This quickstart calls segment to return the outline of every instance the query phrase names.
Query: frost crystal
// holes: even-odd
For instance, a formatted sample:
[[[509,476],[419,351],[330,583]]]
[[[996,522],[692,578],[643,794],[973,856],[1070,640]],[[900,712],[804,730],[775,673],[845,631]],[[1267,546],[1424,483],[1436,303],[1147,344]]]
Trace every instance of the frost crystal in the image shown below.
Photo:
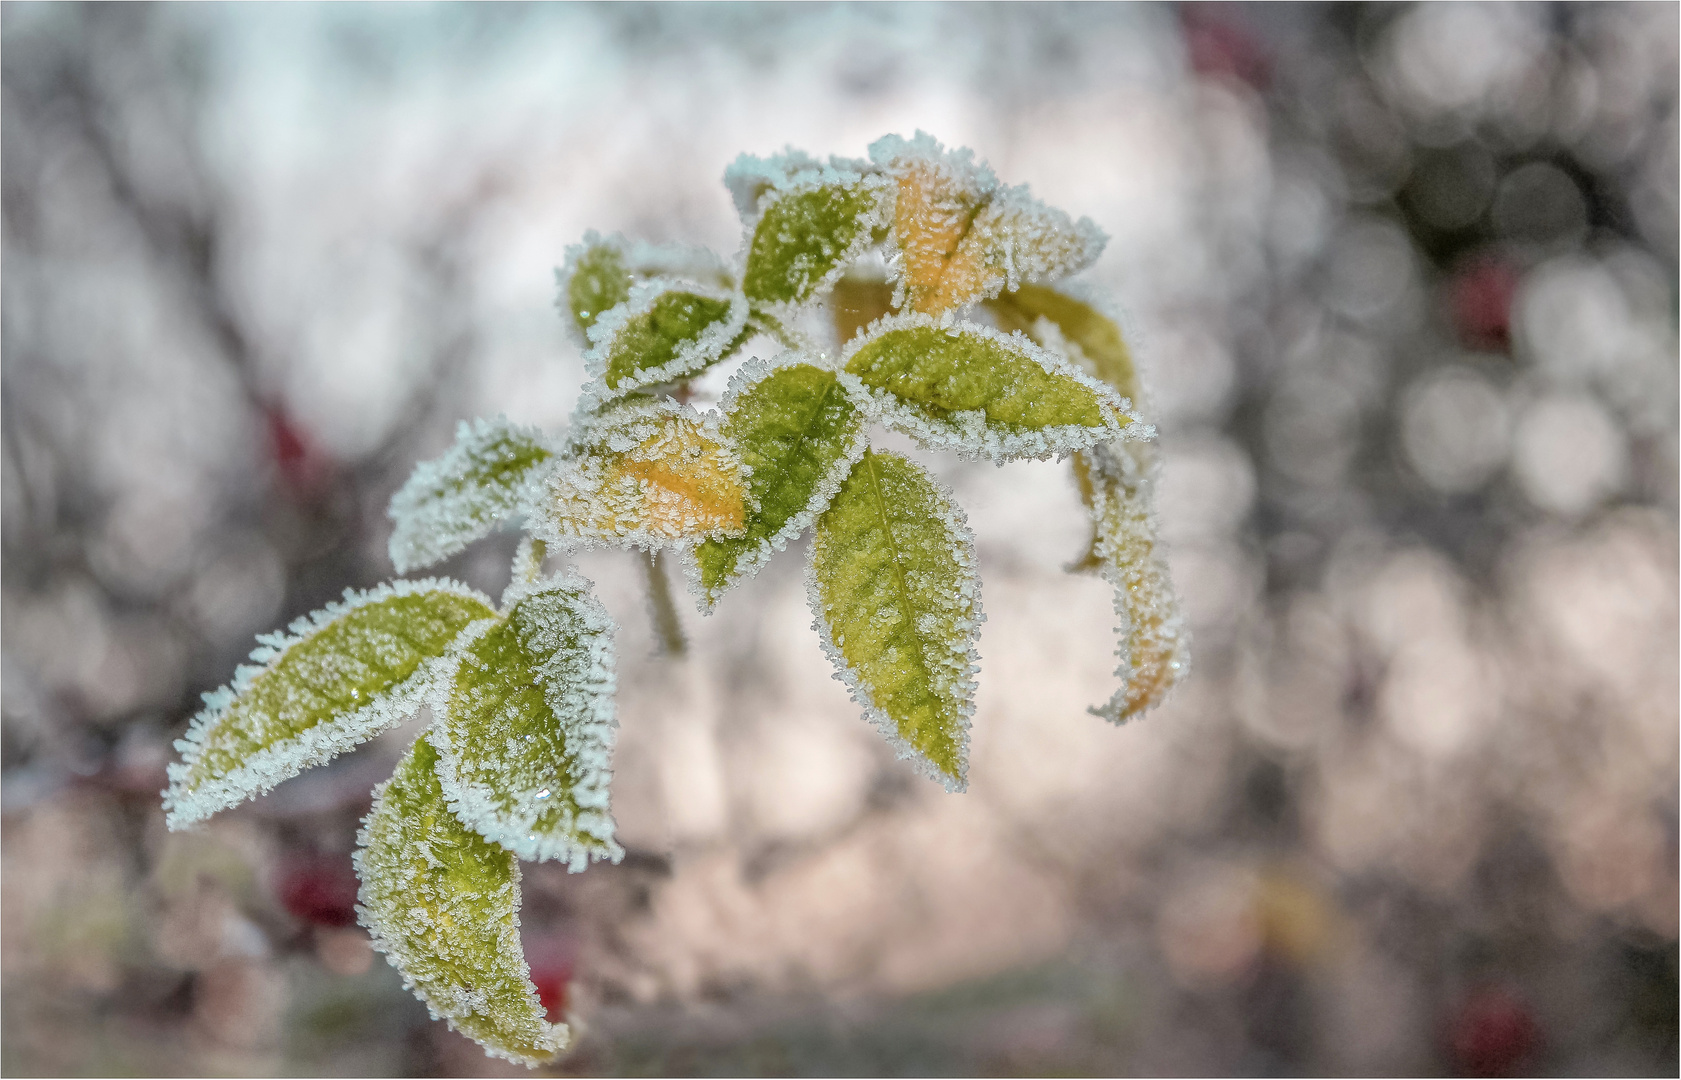
[[[971,150],[946,151],[936,139],[920,131],[910,141],[895,135],[885,137],[870,146],[871,161],[894,178],[898,188],[891,240],[896,252],[891,264],[899,283],[894,305],[920,312],[939,313],[1026,283],[1067,276],[1093,263],[1100,254],[1107,239],[1088,217],[1073,223],[1066,214],[1032,199],[1026,186],[1003,186],[988,167],[974,162]]]
[[[653,549],[716,535],[740,535],[745,523],[745,488],[741,464],[719,431],[716,415],[702,415],[677,402],[636,397],[617,401],[585,418],[531,508],[535,535],[566,547],[606,544]]]
[[[978,658],[975,648],[982,616],[971,533],[950,494],[915,464],[895,454],[866,451],[818,523],[808,566],[808,595],[819,637],[841,680],[899,754],[954,793],[965,790],[969,731]]]
[[[738,451],[748,474],[748,511],[745,535],[732,539],[708,539],[696,546],[686,569],[691,588],[706,612],[735,581],[754,575],[772,555],[801,534],[826,507],[866,447],[863,418],[838,383],[835,373],[803,362],[791,362],[775,368],[754,359],[737,372],[721,405],[724,433]]]
[[[742,341],[749,311],[745,298],[669,279],[655,279],[632,285],[625,300],[595,319],[587,332],[591,346],[582,357],[591,380],[584,390],[584,402],[602,402],[629,391],[690,378],[698,375]]]
[[[1092,545],[1079,569],[1096,568],[1115,589],[1120,688],[1109,702],[1090,711],[1119,724],[1157,705],[1190,668],[1190,639],[1157,538],[1153,493],[1159,466],[1154,444],[1101,444],[1074,456],[1075,475],[1093,522]],[[1132,356],[1114,314],[1104,310],[1099,300],[1067,287],[1056,289],[1028,286],[988,304],[1003,326],[1024,329],[1044,345],[1063,354],[1138,403],[1143,393]]]
[[[1115,672],[1123,685],[1108,702],[1090,711],[1118,725],[1156,706],[1190,669],[1190,635],[1177,601],[1166,564],[1157,544],[1152,492],[1158,470],[1154,444],[1105,444],[1075,456],[1075,466],[1081,489],[1091,512],[1095,532],[1094,555],[1100,574],[1114,587],[1119,662]]]
[[[448,807],[438,778],[435,750],[424,738],[416,741],[390,780],[375,790],[375,803],[360,832],[356,866],[361,879],[359,919],[371,932],[375,944],[433,1015],[480,1043],[491,1055],[527,1065],[542,1064],[567,1048],[571,1035],[566,1025],[546,1022],[519,938],[520,874],[516,856],[466,829]]]
[[[621,859],[608,810],[614,728],[614,625],[581,576],[569,575],[510,589],[506,619],[480,622],[461,636],[440,668],[432,703],[437,720],[428,737],[439,754],[439,776],[451,809],[474,831],[525,859],[566,861],[573,872],[584,870],[590,858]]]
[[[251,657],[257,666],[240,666],[231,685],[205,695],[206,708],[195,717],[185,737],[174,744],[183,758],[169,767],[170,788],[163,794],[169,828],[181,829],[261,792],[399,723],[418,709],[430,687],[434,664],[466,626],[493,613],[488,597],[448,580],[428,579],[414,582],[400,581],[363,593],[346,590],[345,599],[292,624],[289,634],[263,635]]]
[[[930,449],[952,449],[967,457],[985,456],[997,462],[1062,455],[1114,438],[1147,439],[1153,432],[1139,422],[1128,401],[1063,358],[1018,335],[1007,335],[973,324],[912,313],[882,319],[843,350],[843,381],[865,400],[879,420],[911,435]]]
[[[782,154],[763,159],[743,153],[725,171],[724,182],[743,221],[750,226],[758,220],[761,199],[771,190],[786,190],[807,181],[860,176],[876,171],[869,161],[831,156],[826,164],[808,153],[787,146]]]
[[[770,188],[760,197],[758,217],[747,224],[745,267],[742,280],[743,290],[754,306],[782,319],[832,285],[892,220],[893,185],[885,177],[825,169],[801,176],[795,183]]]
[[[599,317],[627,299],[635,283],[649,278],[675,277],[716,289],[733,290],[735,279],[721,258],[706,248],[677,244],[657,245],[628,240],[617,233],[604,237],[592,230],[587,233],[582,244],[568,247],[562,267],[556,270],[557,304],[580,347],[588,349],[587,332]]]
[[[396,524],[389,545],[390,557],[399,573],[436,563],[484,536],[518,509],[554,454],[535,429],[519,427],[500,417],[492,421],[460,422],[455,443],[441,458],[420,464],[393,497],[387,514]]]

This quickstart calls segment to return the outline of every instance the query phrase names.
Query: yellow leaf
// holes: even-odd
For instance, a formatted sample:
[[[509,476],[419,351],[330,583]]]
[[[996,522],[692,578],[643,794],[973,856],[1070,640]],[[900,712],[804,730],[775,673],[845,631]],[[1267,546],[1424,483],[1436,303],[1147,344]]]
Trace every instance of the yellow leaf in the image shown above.
[[[711,421],[675,402],[632,401],[615,406],[596,418],[550,479],[539,510],[548,527],[543,538],[574,547],[579,542],[639,546],[651,549],[682,541],[741,534],[746,522],[746,491],[738,458]]]

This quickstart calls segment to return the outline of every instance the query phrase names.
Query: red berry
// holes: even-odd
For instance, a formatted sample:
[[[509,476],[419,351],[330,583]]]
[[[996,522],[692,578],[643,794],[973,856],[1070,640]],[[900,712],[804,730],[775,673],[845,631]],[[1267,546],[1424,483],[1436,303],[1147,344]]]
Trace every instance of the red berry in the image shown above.
[[[1463,1002],[1452,1022],[1449,1033],[1450,1050],[1461,1074],[1482,1077],[1498,1077],[1514,1075],[1520,1072],[1540,1042],[1540,1030],[1527,1005],[1513,992],[1497,986],[1476,989]]]
[[[282,904],[290,914],[310,924],[333,927],[345,927],[355,924],[358,883],[350,856],[294,856],[283,865],[277,877],[277,893]]]
[[[1468,262],[1455,273],[1448,284],[1449,298],[1455,326],[1463,343],[1469,348],[1493,352],[1504,352],[1510,348],[1512,306],[1519,280],[1518,272],[1505,261],[1493,257],[1483,256]]]
[[[540,967],[532,966],[531,977],[549,1022],[558,1022],[562,1020],[567,1007],[571,977],[570,966],[561,964],[548,964]]]

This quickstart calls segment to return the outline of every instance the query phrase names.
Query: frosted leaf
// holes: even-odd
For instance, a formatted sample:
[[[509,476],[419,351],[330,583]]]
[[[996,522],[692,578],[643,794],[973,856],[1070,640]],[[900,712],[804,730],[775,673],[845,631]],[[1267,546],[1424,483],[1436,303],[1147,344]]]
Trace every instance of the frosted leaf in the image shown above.
[[[893,186],[885,177],[827,170],[789,186],[769,189],[760,199],[759,214],[746,239],[746,259],[742,282],[743,291],[756,308],[775,310],[804,304],[836,281],[850,262],[868,248],[891,221]]]
[[[605,237],[591,230],[582,243],[567,248],[563,266],[556,270],[557,304],[581,346],[588,348],[587,333],[600,316],[628,299],[636,282],[657,277],[675,277],[717,289],[732,290],[735,281],[722,260],[706,248],[677,244],[656,245],[628,240],[616,233]]]
[[[806,529],[829,502],[866,446],[864,420],[832,372],[802,362],[774,368],[753,360],[736,375],[722,404],[723,430],[747,466],[748,508],[745,534],[737,538],[705,540],[695,547],[689,577],[705,611],[742,576],[751,577],[769,558]]]
[[[582,577],[567,575],[511,588],[506,619],[485,621],[464,633],[440,666],[432,703],[437,719],[428,736],[438,753],[438,774],[451,809],[471,830],[525,859],[566,861],[573,872],[582,871],[590,859],[621,859],[609,810],[612,750],[615,730],[613,623]]]
[[[955,792],[966,788],[969,719],[973,713],[979,625],[983,621],[971,534],[950,495],[920,467],[897,455],[866,451],[817,523],[808,569],[808,596],[816,618],[814,625],[840,679],[899,754]]]
[[[387,513],[396,525],[389,543],[390,558],[399,573],[434,564],[490,533],[503,519],[516,512],[554,454],[536,429],[517,426],[500,416],[493,420],[462,421],[458,426],[455,444],[440,458],[419,464],[391,501]]]
[[[1151,431],[1139,423],[1126,400],[1067,361],[1018,334],[1008,336],[977,325],[909,313],[880,320],[843,350],[843,381],[871,402],[876,417],[933,449],[953,449],[968,457],[986,456],[997,462],[1062,455],[1112,438],[1149,439]]]
[[[1103,444],[1074,456],[1074,465],[1081,492],[1091,512],[1095,536],[1092,558],[1102,576],[1114,587],[1118,638],[1116,674],[1123,684],[1108,702],[1090,711],[1118,725],[1158,705],[1190,668],[1190,632],[1181,611],[1158,540],[1152,495],[1158,469],[1154,443]]]
[[[169,768],[170,785],[163,802],[169,828],[181,829],[259,793],[399,723],[419,709],[429,689],[434,664],[467,625],[494,614],[489,599],[464,586],[446,580],[397,581],[366,592],[347,591],[344,600],[293,623],[288,634],[263,635],[251,657],[255,665],[240,666],[231,685],[205,695],[205,706],[175,746],[183,757]]]
[[[896,253],[891,263],[900,286],[895,306],[936,314],[1026,283],[1063,277],[1088,266],[1100,255],[1107,238],[1088,217],[1074,222],[1065,213],[1032,199],[1027,187],[1002,185],[987,166],[975,163],[969,149],[946,151],[939,142],[920,130],[913,140],[888,135],[870,146],[871,160],[895,179],[897,191],[892,237]]]
[[[743,222],[750,226],[758,220],[761,201],[766,192],[793,187],[801,183],[835,177],[859,176],[876,171],[869,161],[831,156],[826,164],[808,153],[788,146],[782,154],[765,159],[743,153],[725,170],[724,182]]]
[[[988,301],[987,306],[1003,330],[1023,332],[1043,345],[1069,358],[1089,374],[1108,384],[1142,411],[1146,404],[1133,358],[1116,318],[1094,302],[1077,295],[1067,286],[1060,288],[1026,285]]]
[[[633,285],[624,301],[595,319],[588,331],[589,349],[583,354],[584,365],[591,380],[583,392],[586,401],[604,401],[629,391],[692,378],[705,370],[743,340],[749,310],[744,298],[669,279],[655,279]]]
[[[1090,549],[1076,569],[1097,569],[1115,589],[1119,662],[1116,672],[1123,685],[1110,701],[1091,711],[1119,724],[1157,705],[1190,668],[1190,636],[1158,541],[1153,503],[1158,464],[1153,443],[1112,443],[1074,455],[1074,472],[1094,526]],[[1063,290],[1028,286],[988,303],[1002,327],[1023,329],[1042,343],[1062,353],[1136,402],[1142,400],[1142,389],[1133,359],[1117,321],[1095,303]]]
[[[740,535],[745,523],[745,485],[739,460],[719,430],[716,416],[705,416],[668,399],[624,398],[585,417],[531,508],[534,534],[567,548],[599,544],[652,549],[717,535]]]
[[[359,834],[356,866],[361,882],[358,915],[379,949],[433,1015],[479,1043],[491,1055],[527,1065],[546,1063],[572,1041],[567,1025],[547,1023],[519,938],[520,874],[516,855],[467,830],[449,808],[437,775],[437,753],[425,738],[416,740],[389,781],[375,789],[375,803]]]

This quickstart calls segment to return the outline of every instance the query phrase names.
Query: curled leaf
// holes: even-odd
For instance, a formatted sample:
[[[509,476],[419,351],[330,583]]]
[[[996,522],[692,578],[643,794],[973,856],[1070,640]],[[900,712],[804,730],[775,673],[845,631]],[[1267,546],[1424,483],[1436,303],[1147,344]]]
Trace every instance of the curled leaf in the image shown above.
[[[435,1017],[478,1042],[489,1054],[527,1065],[542,1064],[569,1046],[568,1026],[547,1023],[519,938],[520,874],[516,856],[467,829],[449,809],[437,774],[435,749],[419,738],[399,764],[392,778],[375,790],[375,803],[358,837],[357,871],[361,879],[359,915],[380,950]]]
[[[664,278],[634,284],[624,301],[595,319],[587,333],[592,346],[583,356],[585,367],[593,382],[584,390],[585,398],[600,401],[640,388],[692,378],[722,358],[741,337],[749,312],[745,299]]]
[[[1097,569],[1115,589],[1120,691],[1093,712],[1119,724],[1155,706],[1190,669],[1190,637],[1158,542],[1154,511],[1154,488],[1160,465],[1153,443],[1112,443],[1076,453],[1073,460],[1076,479],[1091,516],[1093,532],[1089,551],[1074,569]],[[1143,396],[1133,357],[1115,320],[1096,305],[1066,291],[1026,285],[988,304],[1002,326],[1023,330],[1054,351],[1062,353],[1136,402]]]
[[[745,487],[740,462],[712,419],[671,401],[636,398],[619,400],[588,419],[548,478],[532,509],[538,536],[566,547],[595,544],[655,548],[717,535],[740,535],[745,523]]]
[[[897,455],[866,451],[818,521],[808,567],[808,593],[818,633],[840,679],[898,752],[955,793],[966,788],[969,719],[973,712],[975,644],[983,618],[971,535],[956,504],[922,468]]]
[[[1158,705],[1190,668],[1190,633],[1180,609],[1163,553],[1159,548],[1152,496],[1158,467],[1154,444],[1102,444],[1074,456],[1074,465],[1081,492],[1091,512],[1095,537],[1092,554],[1101,575],[1114,587],[1118,638],[1116,674],[1123,684],[1107,703],[1090,710],[1118,725]]]
[[[705,540],[694,548],[691,584],[707,610],[742,576],[751,577],[772,555],[805,530],[829,502],[866,446],[863,417],[838,382],[835,373],[803,362],[774,368],[752,361],[736,375],[722,404],[724,433],[735,447],[747,469],[748,512],[742,537]]]
[[[618,860],[623,852],[614,840],[608,806],[615,718],[613,624],[584,579],[570,574],[510,589],[507,617],[482,623],[464,633],[441,666],[432,703],[437,720],[428,737],[438,752],[438,774],[451,809],[471,830],[527,860],[565,860],[573,872],[584,870],[589,858]]]
[[[257,665],[238,668],[233,684],[205,696],[206,708],[194,718],[185,737],[174,744],[183,757],[169,768],[170,787],[163,795],[169,829],[180,829],[255,795],[397,724],[420,708],[429,689],[433,659],[443,655],[466,626],[494,614],[488,598],[447,580],[398,581],[363,593],[346,590],[345,599],[292,624],[289,634],[264,635],[251,658]]]
[[[743,290],[755,307],[797,306],[804,303],[835,282],[851,261],[864,251],[890,220],[893,188],[883,176],[838,173],[828,169],[785,188],[771,188],[759,198],[759,215],[748,238]]]
[[[1072,222],[1066,214],[1032,199],[1026,186],[1003,186],[988,167],[976,164],[969,149],[947,152],[938,141],[920,130],[912,140],[889,135],[870,146],[871,161],[893,177],[897,188],[892,235],[897,252],[892,262],[902,288],[895,305],[934,315],[1030,282],[1067,276],[1093,263],[1101,253],[1106,238],[1088,217]]]
[[[871,402],[878,417],[932,449],[954,449],[969,457],[985,456],[997,461],[1065,454],[1111,438],[1150,438],[1150,430],[1137,423],[1127,401],[1059,356],[1017,335],[1009,336],[975,325],[912,314],[882,319],[843,351],[844,373]]]
[[[459,423],[455,444],[440,458],[419,464],[391,501],[387,515],[396,523],[389,545],[390,558],[400,574],[438,562],[488,534],[502,520],[517,511],[553,454],[535,429],[520,427],[500,418]]]

